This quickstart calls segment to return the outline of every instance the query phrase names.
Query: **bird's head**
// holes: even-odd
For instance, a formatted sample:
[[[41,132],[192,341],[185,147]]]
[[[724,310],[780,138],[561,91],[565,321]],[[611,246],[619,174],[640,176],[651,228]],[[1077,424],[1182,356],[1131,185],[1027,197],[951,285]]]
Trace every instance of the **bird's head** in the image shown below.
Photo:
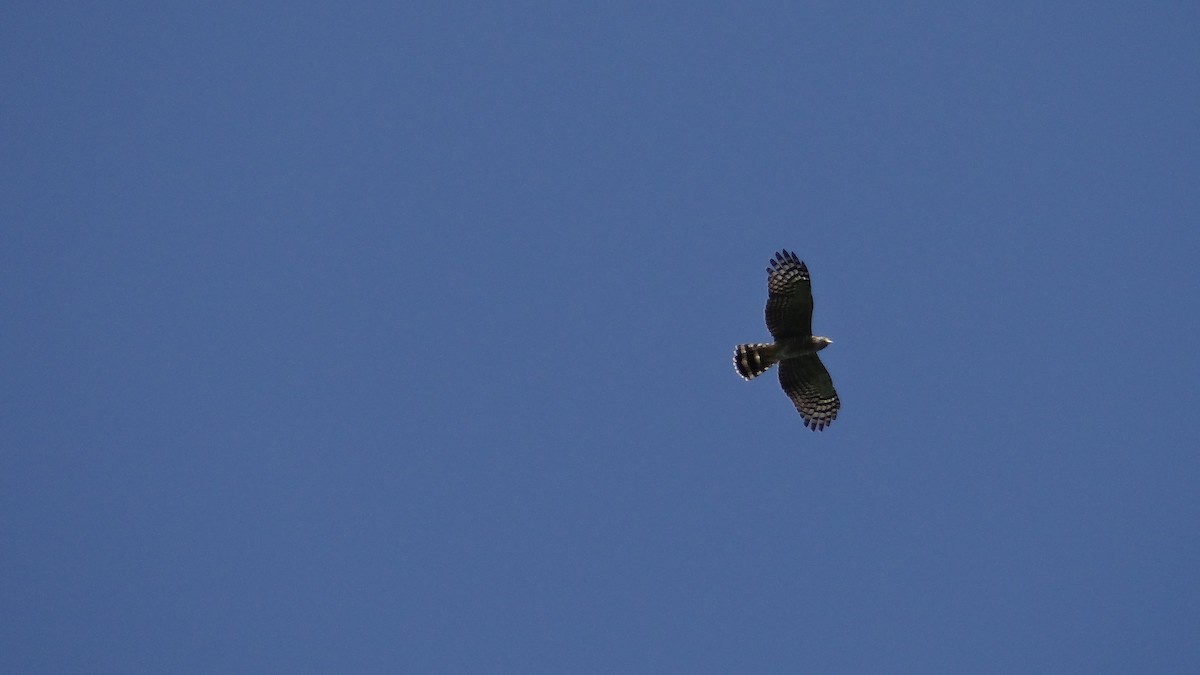
[[[814,336],[812,339],[814,351],[819,351],[832,344],[832,340],[828,338],[820,336]]]

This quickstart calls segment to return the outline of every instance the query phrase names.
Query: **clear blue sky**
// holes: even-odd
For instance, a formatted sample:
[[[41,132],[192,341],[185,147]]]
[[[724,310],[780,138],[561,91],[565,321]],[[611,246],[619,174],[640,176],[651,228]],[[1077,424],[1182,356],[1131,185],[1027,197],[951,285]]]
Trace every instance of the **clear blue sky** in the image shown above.
[[[1194,3],[390,3],[17,3],[0,20],[0,310],[0,671],[8,673],[704,672],[935,673],[1193,672],[1200,659],[1200,274],[1200,8]],[[765,264],[778,248],[794,249],[813,271],[817,331],[836,342],[822,354],[844,401],[839,420],[825,433],[808,432],[772,376],[746,384],[731,367],[734,343],[764,340]]]

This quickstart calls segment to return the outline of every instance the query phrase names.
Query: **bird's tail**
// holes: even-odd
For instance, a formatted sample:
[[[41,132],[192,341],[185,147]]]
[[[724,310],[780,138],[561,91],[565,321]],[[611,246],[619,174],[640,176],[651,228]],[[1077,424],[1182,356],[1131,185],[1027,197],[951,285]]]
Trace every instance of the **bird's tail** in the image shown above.
[[[749,380],[763,373],[777,362],[775,345],[766,343],[738,345],[735,349],[734,361],[735,369],[742,378]]]

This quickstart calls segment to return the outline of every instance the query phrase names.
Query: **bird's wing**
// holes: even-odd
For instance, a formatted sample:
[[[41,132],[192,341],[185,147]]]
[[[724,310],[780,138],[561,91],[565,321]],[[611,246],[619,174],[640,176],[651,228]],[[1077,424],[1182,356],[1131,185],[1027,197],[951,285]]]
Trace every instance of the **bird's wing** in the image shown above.
[[[779,377],[782,388],[792,401],[804,421],[805,426],[814,430],[822,430],[836,419],[840,406],[840,401],[828,372],[816,354],[809,354],[801,357],[786,360],[780,363]]]
[[[769,295],[765,311],[767,327],[776,340],[783,338],[806,338],[812,335],[811,327],[813,306],[810,277],[806,266],[795,254],[785,250],[776,253],[767,270]]]

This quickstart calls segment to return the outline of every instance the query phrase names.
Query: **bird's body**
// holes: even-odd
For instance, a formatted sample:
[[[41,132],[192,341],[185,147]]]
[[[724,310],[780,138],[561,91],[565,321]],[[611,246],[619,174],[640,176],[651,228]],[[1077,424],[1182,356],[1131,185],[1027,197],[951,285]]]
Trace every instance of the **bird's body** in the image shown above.
[[[745,379],[749,380],[764,372],[777,362],[813,355],[833,342],[827,338],[812,336],[808,339],[800,338],[783,338],[774,343],[757,343],[738,345],[735,349],[735,369]]]
[[[785,250],[777,253],[767,269],[769,295],[765,313],[767,327],[776,342],[738,345],[735,349],[734,364],[739,375],[748,380],[757,376],[779,362],[781,385],[803,419],[805,426],[815,430],[822,430],[836,419],[841,404],[828,372],[816,354],[833,342],[827,338],[813,335],[811,328],[812,307],[811,282],[806,265],[792,253]]]

